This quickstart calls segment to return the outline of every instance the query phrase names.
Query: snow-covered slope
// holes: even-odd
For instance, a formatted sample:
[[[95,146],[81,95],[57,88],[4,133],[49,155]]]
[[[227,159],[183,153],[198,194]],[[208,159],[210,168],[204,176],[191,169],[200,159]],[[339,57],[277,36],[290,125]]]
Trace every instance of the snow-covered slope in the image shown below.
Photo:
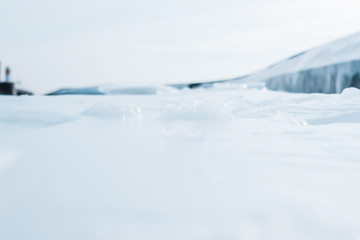
[[[225,84],[240,83],[252,88],[261,88],[265,86],[269,89],[293,92],[316,93],[341,93],[345,88],[352,87],[360,88],[360,33],[358,33],[347,37],[313,49],[296,55],[279,63],[273,65],[265,69],[250,75],[232,79],[206,82],[200,83],[175,84],[164,86],[127,86],[113,85],[85,88],[67,88],[56,91],[47,95],[63,95],[84,94],[89,95],[96,94],[100,95],[105,94],[111,95],[122,94],[130,95],[135,94],[145,95],[158,93],[160,91],[169,91],[169,86],[176,89],[191,88],[196,88],[200,87],[205,88],[220,84]]]
[[[348,87],[360,87],[360,33],[358,33],[347,37],[299,54],[263,70],[251,75],[245,79],[248,82],[265,81],[267,88],[274,90],[282,90],[294,92],[340,93],[344,89]]]

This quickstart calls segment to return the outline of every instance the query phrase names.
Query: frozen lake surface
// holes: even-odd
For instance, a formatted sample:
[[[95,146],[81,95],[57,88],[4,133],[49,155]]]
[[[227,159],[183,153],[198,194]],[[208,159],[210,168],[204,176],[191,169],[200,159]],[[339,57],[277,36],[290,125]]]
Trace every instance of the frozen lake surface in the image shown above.
[[[360,239],[360,91],[351,87],[340,94],[296,94],[244,88],[234,85],[223,85],[218,88],[203,90],[164,92],[155,95],[69,96],[0,97],[0,240],[32,240],[146,239],[150,240],[189,239],[249,240],[262,239],[286,240],[321,239]]]

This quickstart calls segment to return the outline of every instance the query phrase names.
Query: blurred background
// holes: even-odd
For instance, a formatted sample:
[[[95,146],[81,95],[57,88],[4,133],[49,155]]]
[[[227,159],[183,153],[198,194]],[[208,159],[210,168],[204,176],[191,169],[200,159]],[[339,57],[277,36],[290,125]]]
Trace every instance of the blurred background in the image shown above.
[[[125,1],[119,0],[51,0],[0,1],[0,37],[0,61],[12,68],[12,80],[21,82],[23,87],[31,89],[37,93],[43,93],[62,87],[81,87],[108,83],[131,84],[154,84],[217,80],[244,75],[260,69],[292,55],[316,46],[359,31],[360,13],[360,0],[305,0],[301,1],[275,0],[271,1],[261,0],[246,1],[242,0],[171,0],[154,0],[150,1],[140,0]]]

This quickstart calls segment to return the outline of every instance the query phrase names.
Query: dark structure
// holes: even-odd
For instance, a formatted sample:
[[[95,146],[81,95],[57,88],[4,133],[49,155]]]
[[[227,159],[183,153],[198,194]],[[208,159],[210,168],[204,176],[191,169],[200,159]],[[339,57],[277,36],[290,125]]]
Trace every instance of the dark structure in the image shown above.
[[[5,81],[2,81],[1,78],[1,73],[0,76],[0,95],[17,95],[15,96],[24,95],[33,95],[33,93],[29,91],[18,89],[15,88],[15,84],[14,83],[10,81],[10,77],[11,71],[9,67],[7,67],[5,71]],[[1,71],[1,64],[0,66],[0,73]]]
[[[14,83],[8,82],[0,82],[0,95],[17,95],[16,89],[15,88]]]

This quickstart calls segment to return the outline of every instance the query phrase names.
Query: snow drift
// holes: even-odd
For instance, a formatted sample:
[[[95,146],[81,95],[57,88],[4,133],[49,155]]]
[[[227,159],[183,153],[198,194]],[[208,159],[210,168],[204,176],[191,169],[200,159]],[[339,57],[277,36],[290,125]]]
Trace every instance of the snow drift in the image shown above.
[[[360,88],[360,33],[358,33],[347,37],[313,49],[296,55],[288,59],[256,73],[244,79],[247,82],[261,81],[265,82],[267,88],[273,90],[279,90],[293,92],[316,93],[341,93],[345,88],[352,87]]]

